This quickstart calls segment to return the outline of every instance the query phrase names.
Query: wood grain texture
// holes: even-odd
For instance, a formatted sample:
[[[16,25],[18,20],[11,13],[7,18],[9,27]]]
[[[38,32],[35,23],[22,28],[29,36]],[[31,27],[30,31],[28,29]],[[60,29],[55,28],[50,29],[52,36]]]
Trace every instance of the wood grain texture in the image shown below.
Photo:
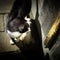
[[[53,37],[54,39],[54,35],[55,36],[57,32],[60,27],[60,11],[57,16],[55,21],[49,31],[44,42],[46,48],[48,45],[49,45],[52,39]]]

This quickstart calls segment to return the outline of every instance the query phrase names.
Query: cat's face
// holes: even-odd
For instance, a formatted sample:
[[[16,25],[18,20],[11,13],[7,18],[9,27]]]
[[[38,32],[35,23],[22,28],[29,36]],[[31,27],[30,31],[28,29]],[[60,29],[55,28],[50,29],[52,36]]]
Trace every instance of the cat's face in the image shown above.
[[[19,37],[20,40],[23,40],[25,37],[27,33],[27,31],[30,31],[30,24],[31,22],[30,22],[30,19],[25,18],[24,20],[21,19],[22,20],[18,19],[17,18],[9,22],[9,24],[8,24],[8,29],[7,29],[7,32],[11,38],[13,38],[15,40],[16,39],[16,41],[19,41],[16,38]],[[12,40],[9,40],[13,42]],[[12,43],[10,42],[12,44]],[[19,36],[20,36],[20,37]]]
[[[29,26],[27,22],[26,24],[26,20],[22,19],[21,20],[16,18],[16,19],[13,20],[9,22],[8,26],[8,30],[10,30],[12,32],[20,31],[18,32],[22,33],[24,32],[27,31]]]

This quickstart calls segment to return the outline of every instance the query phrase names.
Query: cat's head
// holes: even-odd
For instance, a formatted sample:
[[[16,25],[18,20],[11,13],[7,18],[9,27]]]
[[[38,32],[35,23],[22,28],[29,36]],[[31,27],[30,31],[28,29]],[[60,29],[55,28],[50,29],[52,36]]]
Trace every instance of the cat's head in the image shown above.
[[[27,31],[29,26],[29,25],[25,19],[18,18],[14,18],[16,19],[9,21],[7,25],[9,31],[10,30],[12,32],[20,31],[18,32],[23,33]]]

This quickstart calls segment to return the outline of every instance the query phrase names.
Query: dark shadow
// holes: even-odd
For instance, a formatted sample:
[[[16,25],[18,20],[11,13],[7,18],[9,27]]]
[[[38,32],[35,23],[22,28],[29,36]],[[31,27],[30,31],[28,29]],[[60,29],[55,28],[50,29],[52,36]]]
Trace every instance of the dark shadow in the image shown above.
[[[33,59],[38,58],[36,59],[43,60],[44,58],[44,56],[42,46],[42,40],[40,35],[39,37],[39,35],[36,24],[35,25],[35,20],[31,20],[31,27],[30,25],[31,31],[31,35],[33,38],[35,42],[35,43],[30,42],[30,44],[26,45],[28,44],[24,44],[24,41],[20,41],[17,43],[16,44],[15,40],[13,40],[18,48],[20,48],[20,50],[21,50],[24,57],[26,57],[26,58],[31,60],[33,57]]]

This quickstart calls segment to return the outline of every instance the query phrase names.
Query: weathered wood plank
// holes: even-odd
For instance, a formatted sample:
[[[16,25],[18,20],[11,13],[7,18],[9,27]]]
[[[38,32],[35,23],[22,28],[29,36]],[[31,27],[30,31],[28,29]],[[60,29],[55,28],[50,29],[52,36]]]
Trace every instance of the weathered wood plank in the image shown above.
[[[51,38],[55,38],[55,36],[57,32],[60,27],[60,12],[59,12],[56,19],[48,33],[44,42],[46,48],[47,46],[48,48],[49,43],[51,46],[51,43],[53,39]]]

